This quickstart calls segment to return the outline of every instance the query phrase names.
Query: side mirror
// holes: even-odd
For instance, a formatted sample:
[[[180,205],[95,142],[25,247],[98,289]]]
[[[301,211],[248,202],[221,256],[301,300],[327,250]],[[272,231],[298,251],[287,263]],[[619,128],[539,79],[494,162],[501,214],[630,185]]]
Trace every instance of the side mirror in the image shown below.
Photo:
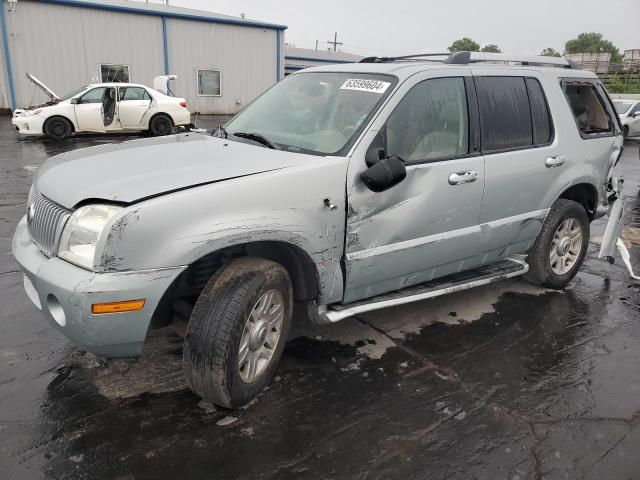
[[[395,157],[380,159],[361,174],[361,179],[366,186],[373,192],[381,192],[389,189],[401,182],[406,176],[406,169],[403,161]]]
[[[634,117],[632,118],[636,118],[640,117],[640,111],[636,111],[632,116]]]
[[[70,100],[71,105],[72,104],[77,104],[79,103],[79,99],[76,97],[72,98]]]

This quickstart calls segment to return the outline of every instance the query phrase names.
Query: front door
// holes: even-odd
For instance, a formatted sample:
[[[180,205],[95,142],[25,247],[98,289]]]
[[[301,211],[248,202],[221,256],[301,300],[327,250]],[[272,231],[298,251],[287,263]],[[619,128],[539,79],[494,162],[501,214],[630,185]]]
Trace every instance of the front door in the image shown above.
[[[107,87],[96,87],[86,92],[85,94],[78,98],[78,102],[75,106],[75,114],[78,127],[80,131],[103,132],[106,130],[104,123],[103,112],[103,100],[107,91]]]
[[[428,78],[434,74],[425,73],[411,79],[399,88],[360,144],[350,162],[347,188],[348,208],[345,253],[346,274],[345,301],[349,302],[396,290],[469,268],[477,265],[480,242],[480,228],[478,224],[484,189],[484,162],[476,142],[478,122],[474,96],[468,101],[471,85],[470,71],[457,70],[458,77]],[[384,192],[376,193],[366,189],[359,176],[367,167],[364,157],[369,146],[383,148],[386,156],[398,155],[405,163],[408,175],[401,183]]]
[[[142,87],[128,87],[119,87],[119,93],[118,116],[122,127],[133,129],[141,128],[142,119],[144,115],[149,109],[152,101],[148,92]]]

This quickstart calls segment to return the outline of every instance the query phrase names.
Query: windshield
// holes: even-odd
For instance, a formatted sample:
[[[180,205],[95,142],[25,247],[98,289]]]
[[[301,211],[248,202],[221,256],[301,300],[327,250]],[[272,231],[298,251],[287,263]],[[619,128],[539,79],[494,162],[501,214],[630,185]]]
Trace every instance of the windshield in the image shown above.
[[[631,104],[617,101],[614,100],[613,102],[615,109],[618,114],[623,114],[628,111],[631,106]]]
[[[71,99],[72,98],[78,94],[84,91],[88,88],[88,84],[84,86],[79,88],[61,97],[62,101]]]
[[[291,75],[271,88],[236,116],[225,126],[229,139],[237,139],[233,133],[258,134],[284,150],[329,155],[340,155],[374,112],[391,90],[395,81],[394,77],[383,75],[355,73],[312,72]]]

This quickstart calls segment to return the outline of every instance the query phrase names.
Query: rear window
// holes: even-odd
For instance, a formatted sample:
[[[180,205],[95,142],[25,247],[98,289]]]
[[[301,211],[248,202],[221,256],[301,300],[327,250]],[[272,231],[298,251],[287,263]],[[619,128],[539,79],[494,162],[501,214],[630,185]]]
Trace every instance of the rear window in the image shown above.
[[[587,82],[573,82],[569,81],[564,84],[565,94],[575,118],[577,126],[582,136],[586,138],[593,136],[599,136],[613,132],[613,123],[607,111],[603,101],[594,84]]]
[[[616,101],[614,99],[613,104],[617,113],[619,114],[623,114],[627,112],[630,108],[632,104],[631,103],[627,103]]]
[[[504,150],[531,146],[533,142],[532,116],[524,77],[488,77],[476,77],[475,81],[480,113],[481,135],[482,152]]]

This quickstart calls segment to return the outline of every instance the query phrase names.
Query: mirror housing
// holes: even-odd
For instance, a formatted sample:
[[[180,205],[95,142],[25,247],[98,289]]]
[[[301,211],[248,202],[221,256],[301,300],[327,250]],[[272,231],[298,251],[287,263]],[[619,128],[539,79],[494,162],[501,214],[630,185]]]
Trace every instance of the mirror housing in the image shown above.
[[[374,192],[381,192],[389,189],[401,182],[406,176],[406,169],[403,161],[395,156],[391,156],[393,157],[380,159],[361,174],[361,179],[368,189]]]
[[[633,118],[637,118],[640,117],[640,111],[636,111],[632,116]]]
[[[76,97],[72,98],[71,97],[70,102],[71,104],[75,104],[74,105],[79,103],[79,99]]]

